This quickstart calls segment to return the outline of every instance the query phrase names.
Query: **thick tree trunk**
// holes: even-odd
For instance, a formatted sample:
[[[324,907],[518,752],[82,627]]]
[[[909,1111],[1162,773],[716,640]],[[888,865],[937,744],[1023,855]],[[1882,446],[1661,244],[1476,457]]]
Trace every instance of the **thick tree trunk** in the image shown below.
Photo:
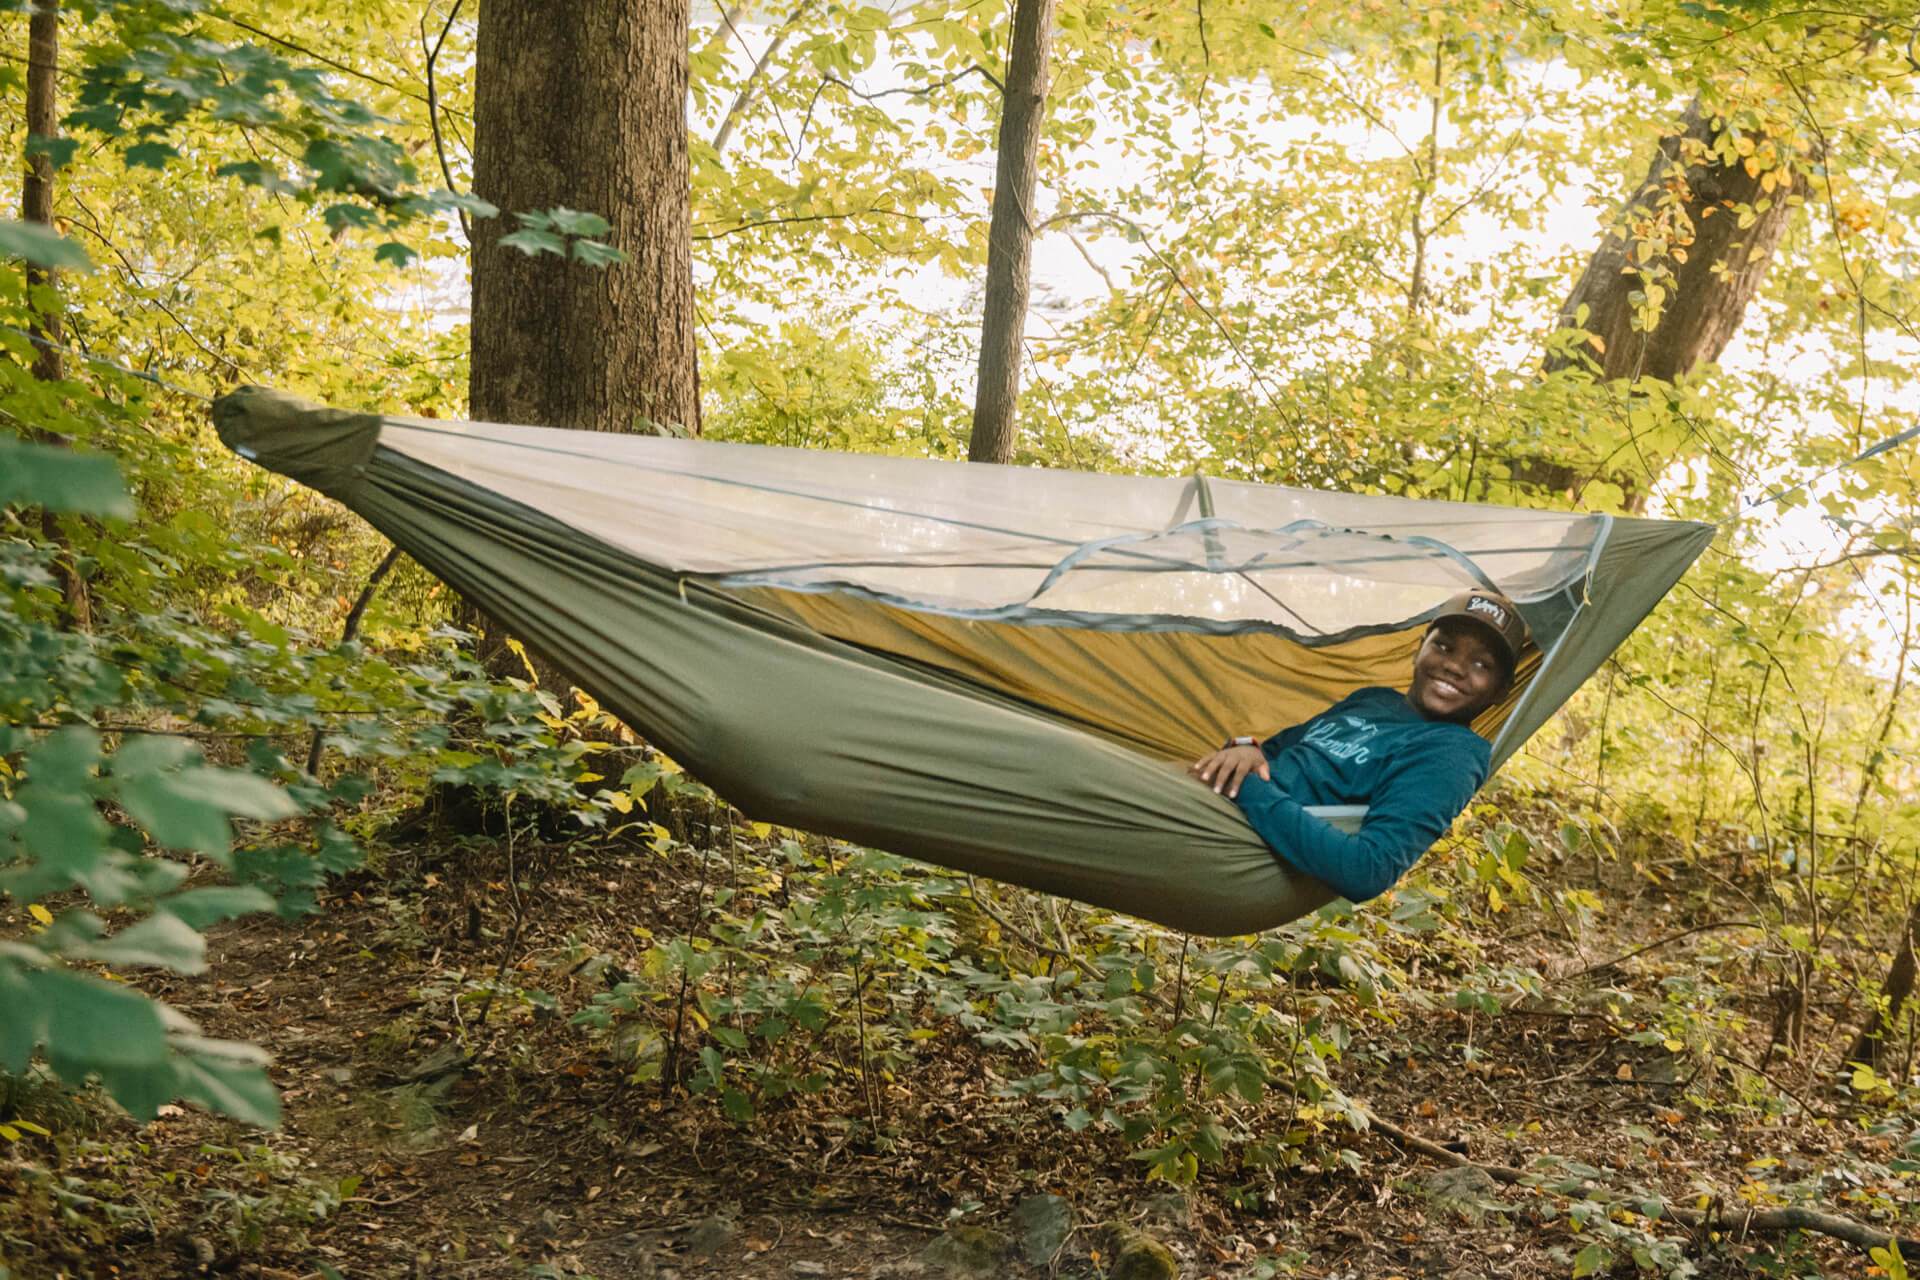
[[[1581,327],[1602,339],[1604,350],[1547,359],[1548,372],[1590,357],[1603,378],[1649,377],[1671,381],[1718,357],[1737,330],[1793,214],[1788,200],[1800,178],[1791,168],[1774,172],[1740,163],[1727,166],[1715,151],[1715,117],[1696,102],[1686,113],[1680,131],[1663,139],[1646,176],[1608,230],[1561,310],[1560,325],[1573,328],[1580,307],[1588,308]],[[1635,292],[1644,289],[1640,269],[1661,264],[1671,271],[1665,306],[1652,330],[1635,330]],[[1665,248],[1645,260],[1635,257],[1637,244],[1650,238],[1664,241]],[[1735,206],[1756,206],[1768,202],[1744,228]]]
[[[1585,329],[1600,342],[1549,353],[1542,366],[1545,373],[1583,364],[1606,380],[1645,377],[1671,382],[1718,358],[1738,329],[1793,215],[1788,199],[1802,180],[1792,166],[1770,170],[1742,160],[1729,167],[1714,149],[1718,132],[1713,114],[1696,102],[1685,113],[1679,131],[1662,140],[1646,175],[1609,226],[1562,307],[1558,327]],[[1561,459],[1533,456],[1516,461],[1515,478],[1543,488],[1567,490],[1596,477]],[[1661,269],[1665,298],[1656,323],[1648,330],[1634,327],[1647,284],[1641,272]],[[1648,477],[1622,473],[1605,476],[1625,491],[1631,508],[1644,498]],[[1754,211],[1752,220],[1742,227],[1741,205]]]
[[[689,0],[603,0],[589,4],[555,4],[540,0],[482,0],[476,56],[475,193],[502,209],[501,217],[476,222],[473,246],[471,413],[477,419],[607,431],[699,430],[699,410],[691,264],[690,174],[685,120],[688,77]],[[602,269],[544,254],[531,258],[500,240],[517,225],[511,215],[559,207],[595,213],[613,223],[609,239],[629,260]]]
[[[699,410],[691,261],[690,175],[687,130],[689,0],[614,0],[558,5],[539,0],[484,0],[480,6],[475,75],[475,194],[501,208],[500,217],[475,221],[472,245],[470,413],[474,419],[615,432],[699,431]],[[628,260],[602,268],[545,254],[529,256],[501,239],[518,226],[513,214],[561,208],[599,214],[613,225],[607,238]],[[500,629],[471,611],[466,622],[481,635],[482,660],[498,677],[526,674]],[[536,655],[533,665],[542,685],[564,689],[564,674]]]
[[[57,0],[43,0],[30,16],[26,100],[26,123],[29,134],[50,140],[58,135],[57,89],[60,15]],[[27,263],[25,275],[35,335],[45,340],[37,343],[32,373],[41,381],[60,381],[64,376],[63,356],[59,346],[64,335],[54,270]],[[57,516],[43,511],[41,518],[43,535],[60,549],[53,566],[61,587],[64,613],[68,624],[83,630],[91,627],[90,599],[85,580],[76,569]],[[22,220],[52,226],[55,174],[52,158],[42,151],[26,157],[22,188]],[[50,442],[60,442],[59,437],[40,436]]]
[[[1049,58],[1055,0],[1017,0],[999,136],[996,182],[991,219],[981,352],[969,460],[1005,463],[1012,457],[1029,295],[1034,220],[1032,214],[1039,142],[1044,122]]]

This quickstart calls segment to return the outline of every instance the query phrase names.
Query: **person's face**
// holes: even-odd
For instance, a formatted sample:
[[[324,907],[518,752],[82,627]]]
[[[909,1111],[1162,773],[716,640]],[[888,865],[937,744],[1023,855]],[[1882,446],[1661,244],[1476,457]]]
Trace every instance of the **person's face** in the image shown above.
[[[1414,708],[1429,719],[1468,723],[1505,694],[1509,682],[1493,640],[1474,624],[1446,620],[1429,630],[1417,654],[1408,699]]]

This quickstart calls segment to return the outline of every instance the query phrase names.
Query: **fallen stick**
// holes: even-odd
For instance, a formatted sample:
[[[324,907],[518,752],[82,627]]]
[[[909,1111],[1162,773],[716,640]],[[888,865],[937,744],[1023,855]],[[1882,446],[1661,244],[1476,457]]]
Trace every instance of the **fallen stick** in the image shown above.
[[[1804,1230],[1826,1235],[1863,1248],[1883,1248],[1896,1241],[1904,1257],[1920,1257],[1920,1239],[1896,1236],[1851,1219],[1800,1207],[1761,1208],[1750,1212],[1732,1212],[1718,1206],[1702,1211],[1661,1201],[1661,1217],[1697,1230],[1770,1231]],[[1483,1164],[1408,1131],[1362,1107],[1371,1127],[1404,1147],[1457,1167],[1475,1167],[1502,1184],[1525,1186],[1533,1175],[1509,1166]]]

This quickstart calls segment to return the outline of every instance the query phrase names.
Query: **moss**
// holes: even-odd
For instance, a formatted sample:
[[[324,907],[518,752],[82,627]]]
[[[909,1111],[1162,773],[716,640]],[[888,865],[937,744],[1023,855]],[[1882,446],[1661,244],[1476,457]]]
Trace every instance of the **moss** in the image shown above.
[[[1151,1236],[1139,1231],[1124,1229],[1115,1233],[1115,1253],[1108,1280],[1179,1280],[1180,1270],[1177,1260],[1167,1246]]]
[[[1003,1234],[985,1226],[956,1226],[931,1243],[921,1254],[921,1261],[930,1267],[954,1277],[979,1277],[1000,1276],[1004,1271],[1003,1261],[1011,1247],[1011,1241]]]

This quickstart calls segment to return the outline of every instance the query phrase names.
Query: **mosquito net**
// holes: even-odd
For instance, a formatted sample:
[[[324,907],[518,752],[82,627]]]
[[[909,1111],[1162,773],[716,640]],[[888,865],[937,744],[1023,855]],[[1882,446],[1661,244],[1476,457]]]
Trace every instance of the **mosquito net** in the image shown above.
[[[221,436],[240,453],[337,497],[556,661],[598,698],[753,812],[1209,932],[1234,932],[1297,915],[1326,891],[1279,866],[1226,803],[1178,777],[1177,767],[1235,733],[1267,733],[1306,719],[1361,686],[1403,684],[1428,619],[1463,586],[1494,586],[1517,602],[1536,640],[1507,699],[1474,724],[1504,760],[1570,695],[1682,574],[1713,534],[1710,525],[1299,490],[1197,477],[1122,476],[347,413],[248,388],[215,405]]]

